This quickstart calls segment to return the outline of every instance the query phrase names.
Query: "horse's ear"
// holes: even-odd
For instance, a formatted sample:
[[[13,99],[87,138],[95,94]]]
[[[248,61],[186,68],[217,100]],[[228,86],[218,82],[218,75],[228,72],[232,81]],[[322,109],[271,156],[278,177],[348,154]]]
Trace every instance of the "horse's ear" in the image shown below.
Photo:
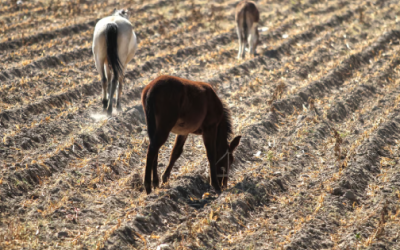
[[[234,138],[231,142],[229,146],[229,152],[231,152],[232,153],[236,148],[239,144],[241,137],[242,136],[238,136]]]

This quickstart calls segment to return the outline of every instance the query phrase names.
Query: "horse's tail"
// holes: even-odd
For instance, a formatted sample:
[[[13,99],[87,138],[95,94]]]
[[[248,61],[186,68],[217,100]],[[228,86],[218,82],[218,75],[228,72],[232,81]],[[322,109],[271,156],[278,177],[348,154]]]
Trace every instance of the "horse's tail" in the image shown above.
[[[155,109],[155,104],[154,91],[152,91],[150,90],[146,98],[146,104],[145,102],[146,108],[146,112],[147,128],[148,126],[147,130],[150,141],[151,142],[155,134],[156,130],[156,126]]]
[[[105,34],[106,38],[107,56],[108,63],[111,67],[113,71],[114,77],[117,81],[119,78],[119,76],[123,74],[123,68],[118,55],[118,45],[117,41],[118,35],[118,26],[114,23],[108,23],[106,28],[106,32]]]
[[[248,28],[246,16],[248,9],[248,6],[247,3],[243,9],[243,33],[245,41],[247,41],[248,35]]]

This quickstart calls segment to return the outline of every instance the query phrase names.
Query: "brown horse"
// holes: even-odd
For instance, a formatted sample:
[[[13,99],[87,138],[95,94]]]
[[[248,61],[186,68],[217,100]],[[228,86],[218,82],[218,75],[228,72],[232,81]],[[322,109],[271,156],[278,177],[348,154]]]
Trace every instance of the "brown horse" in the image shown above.
[[[163,75],[156,78],[145,87],[142,93],[142,103],[146,118],[150,143],[148,148],[144,181],[147,194],[151,194],[151,175],[153,172],[153,185],[156,189],[159,184],[159,180],[157,172],[157,167],[158,153],[160,148],[166,141],[171,131],[177,135],[168,166],[162,176],[163,183],[168,181],[173,166],[175,162],[181,155],[185,141],[190,133],[202,135],[210,166],[210,183],[214,188],[217,193],[221,192],[220,182],[225,188],[227,185],[229,169],[234,159],[232,153],[239,144],[241,136],[237,136],[228,144],[228,140],[232,135],[232,124],[229,111],[224,105],[209,83],[197,82],[172,76]]]

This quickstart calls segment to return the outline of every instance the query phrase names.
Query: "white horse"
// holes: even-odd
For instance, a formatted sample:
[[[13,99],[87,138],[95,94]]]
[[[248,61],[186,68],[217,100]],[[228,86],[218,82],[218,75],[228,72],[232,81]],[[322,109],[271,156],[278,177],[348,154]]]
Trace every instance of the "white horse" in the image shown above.
[[[96,67],[101,77],[103,93],[103,111],[107,109],[107,113],[110,117],[112,113],[112,99],[118,83],[117,108],[118,111],[122,111],[120,100],[121,98],[124,75],[127,65],[132,59],[137,49],[137,39],[131,23],[128,19],[128,11],[114,9],[113,15],[104,18],[98,21],[95,27],[93,39],[93,44],[92,48]],[[113,73],[113,77],[111,82],[111,69]]]
[[[237,32],[239,39],[239,46],[238,59],[245,58],[245,49],[248,42],[250,49],[250,54],[255,55],[257,45],[260,43],[259,38],[258,28],[259,16],[259,12],[255,3],[247,0],[243,0],[236,6],[235,11],[235,19],[237,28]]]

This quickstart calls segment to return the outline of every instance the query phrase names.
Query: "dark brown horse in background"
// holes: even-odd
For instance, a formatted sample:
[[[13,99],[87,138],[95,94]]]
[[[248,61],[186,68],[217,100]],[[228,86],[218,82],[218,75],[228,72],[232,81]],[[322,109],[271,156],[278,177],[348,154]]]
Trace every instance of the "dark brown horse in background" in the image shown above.
[[[157,165],[159,149],[166,141],[171,131],[177,135],[168,166],[162,176],[163,183],[168,181],[173,166],[175,162],[181,155],[185,141],[190,133],[202,135],[210,166],[210,183],[214,188],[217,193],[221,192],[221,184],[226,188],[228,179],[229,169],[234,159],[232,153],[239,144],[241,136],[235,137],[230,144],[228,140],[232,135],[232,124],[229,111],[224,105],[213,89],[210,84],[165,75],[156,78],[143,89],[142,96],[142,104],[146,117],[150,142],[147,153],[147,157],[144,181],[147,194],[151,194],[151,175],[153,172],[153,185],[156,189],[159,184],[159,180],[157,172]]]

